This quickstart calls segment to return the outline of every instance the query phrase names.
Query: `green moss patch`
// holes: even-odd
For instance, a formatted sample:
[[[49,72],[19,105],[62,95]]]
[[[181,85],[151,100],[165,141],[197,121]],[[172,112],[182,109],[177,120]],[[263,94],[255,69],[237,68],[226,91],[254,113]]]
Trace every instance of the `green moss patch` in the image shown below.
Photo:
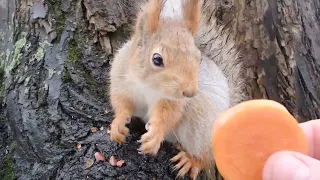
[[[0,171],[0,177],[6,180],[15,180],[16,178],[14,172],[14,163],[13,154],[16,147],[16,144],[12,144],[11,147],[8,152],[5,156],[3,162],[3,167]]]
[[[58,18],[56,30],[57,34],[57,37],[60,38],[62,33],[65,26],[66,19],[67,15],[63,12],[61,12],[61,14]]]
[[[63,76],[61,76],[61,79],[63,83],[68,83],[72,82],[72,79],[68,70],[65,66],[64,69]]]
[[[69,53],[68,58],[70,62],[74,63],[78,61],[81,57],[80,52],[78,50],[77,44],[75,39],[71,39],[73,40],[70,40],[69,47]]]
[[[13,58],[9,64],[8,60],[5,64],[6,73],[4,74],[9,75],[20,63],[20,61],[22,57],[22,53],[21,52],[22,48],[26,45],[27,40],[26,37],[26,33],[23,33],[22,35],[23,37],[17,41],[14,45],[13,52]],[[7,57],[8,59],[8,54]]]
[[[94,79],[90,73],[88,72],[83,72],[82,76],[83,74],[83,76],[87,81],[89,85],[94,85],[95,83]]]
[[[51,15],[57,20],[55,25],[56,27],[57,38],[60,39],[62,33],[64,29],[66,20],[67,19],[67,15],[66,13],[62,11],[61,6],[61,2],[62,0],[55,1],[53,0],[47,0],[47,1],[49,5],[48,12],[49,16],[51,16]]]

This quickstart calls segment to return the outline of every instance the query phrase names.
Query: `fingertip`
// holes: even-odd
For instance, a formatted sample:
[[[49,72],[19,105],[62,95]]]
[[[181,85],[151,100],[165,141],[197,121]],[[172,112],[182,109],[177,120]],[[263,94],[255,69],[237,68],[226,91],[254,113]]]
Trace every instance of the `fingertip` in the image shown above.
[[[310,171],[309,169],[300,159],[293,155],[293,153],[286,151],[281,151],[283,152],[278,152],[270,156],[266,162],[264,167],[263,174],[263,180],[308,180],[310,176]]]
[[[300,123],[300,126],[304,132],[308,141],[308,155],[314,158],[319,159],[320,159],[320,119],[315,119],[317,120],[311,120],[306,122]]]
[[[275,165],[280,158],[284,156],[285,156],[286,152],[278,152],[273,154],[267,159],[267,160],[264,167],[263,172],[263,180],[271,180],[275,178],[273,178],[275,171],[274,173],[275,167]]]

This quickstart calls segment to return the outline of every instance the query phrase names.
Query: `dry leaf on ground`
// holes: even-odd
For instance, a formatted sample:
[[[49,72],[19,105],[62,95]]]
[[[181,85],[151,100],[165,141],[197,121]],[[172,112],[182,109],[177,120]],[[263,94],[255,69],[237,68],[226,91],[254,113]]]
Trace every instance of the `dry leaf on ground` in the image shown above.
[[[91,159],[87,159],[89,160],[86,160],[86,168],[90,168],[94,163],[95,162]]]

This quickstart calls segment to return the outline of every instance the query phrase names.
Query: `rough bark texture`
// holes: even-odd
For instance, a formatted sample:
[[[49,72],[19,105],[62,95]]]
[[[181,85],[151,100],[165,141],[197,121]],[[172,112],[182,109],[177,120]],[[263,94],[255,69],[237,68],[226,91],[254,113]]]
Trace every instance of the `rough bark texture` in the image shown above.
[[[0,0],[0,35],[1,85],[0,96],[4,103],[0,107],[0,179],[116,179],[175,179],[176,172],[171,172],[171,167],[168,161],[176,152],[169,143],[165,143],[156,157],[138,155],[137,149],[139,145],[136,141],[144,131],[139,121],[131,125],[131,133],[125,145],[121,146],[109,141],[107,133],[107,125],[112,121],[112,114],[106,95],[108,85],[106,75],[114,53],[130,34],[136,11],[139,7],[138,3],[145,0],[44,0]],[[217,0],[217,11],[211,14],[232,30],[243,54],[248,82],[247,91],[251,98],[267,98],[281,102],[301,121],[320,118],[320,56],[319,41],[320,35],[319,2],[312,0],[254,0]],[[121,168],[112,167],[108,162],[94,162],[94,154],[98,151],[103,153],[107,160],[113,155],[126,161],[126,165]],[[89,130],[94,126],[99,130],[93,133]],[[91,162],[95,163],[90,167],[85,167]],[[76,148],[76,144],[81,144],[81,149]]]
[[[235,10],[233,12],[235,20],[230,23],[234,29],[235,39],[242,45],[244,54],[244,59],[250,84],[248,87],[248,91],[253,98],[266,98],[278,101],[285,105],[292,114],[301,122],[320,117],[320,100],[320,87],[319,70],[320,66],[319,47],[319,14],[318,10],[320,2],[311,0],[310,1],[276,0],[258,0],[254,1],[248,0],[238,0],[234,2]]]

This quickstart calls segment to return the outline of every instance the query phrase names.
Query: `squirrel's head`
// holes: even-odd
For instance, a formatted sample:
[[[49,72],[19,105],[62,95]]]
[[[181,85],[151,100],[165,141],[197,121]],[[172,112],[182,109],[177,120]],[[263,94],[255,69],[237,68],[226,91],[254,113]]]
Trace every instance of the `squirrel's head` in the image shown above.
[[[194,37],[198,30],[200,15],[200,0],[169,0],[150,0],[144,10],[138,17],[134,39],[137,52],[132,53],[136,61],[135,69],[143,83],[151,88],[156,90],[165,97],[173,99],[177,99],[196,96],[198,89],[198,76],[201,54],[194,41]],[[175,11],[171,10],[173,7],[177,9]]]

